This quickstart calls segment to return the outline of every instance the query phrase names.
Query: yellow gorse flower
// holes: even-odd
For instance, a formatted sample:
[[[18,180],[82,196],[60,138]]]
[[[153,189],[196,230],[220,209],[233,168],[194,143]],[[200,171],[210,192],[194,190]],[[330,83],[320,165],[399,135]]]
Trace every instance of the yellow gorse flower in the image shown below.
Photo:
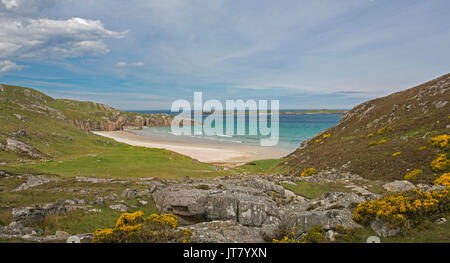
[[[432,145],[436,147],[445,148],[448,144],[449,139],[450,141],[450,135],[446,134],[442,134],[442,135],[437,136],[430,139],[428,142]]]
[[[357,205],[357,206],[353,213],[353,220],[362,224],[367,224],[376,218],[382,219],[392,225],[406,227],[409,219],[414,219],[416,216],[431,213],[443,211],[448,211],[450,198],[449,195],[448,188],[438,191],[422,192],[416,189],[408,192],[394,194],[370,201],[363,202]]]
[[[444,152],[443,154],[439,154],[436,159],[432,161],[430,165],[433,171],[442,171],[447,169],[447,168],[450,164],[450,160],[447,159],[447,156]]]
[[[301,173],[300,177],[308,177],[313,175],[317,173],[316,169],[314,168],[309,168],[305,170]]]
[[[411,171],[404,176],[405,181],[406,180],[409,180],[416,179],[418,175],[422,173],[424,171],[420,169],[415,169]]]
[[[450,173],[446,173],[442,174],[442,176],[434,180],[433,183],[436,185],[444,185],[442,186],[450,187]]]

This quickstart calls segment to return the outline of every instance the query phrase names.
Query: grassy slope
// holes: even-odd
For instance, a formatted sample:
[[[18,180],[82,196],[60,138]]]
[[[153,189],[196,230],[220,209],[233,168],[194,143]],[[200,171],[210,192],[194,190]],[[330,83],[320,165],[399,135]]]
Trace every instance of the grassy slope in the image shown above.
[[[448,89],[444,92],[431,87],[441,81],[450,82],[450,74],[419,86],[359,105],[349,112],[351,117],[327,131],[332,136],[319,143],[314,143],[318,136],[312,139],[294,153],[284,159],[288,162],[289,174],[298,174],[305,169],[312,167],[318,169],[335,168],[353,172],[369,179],[391,180],[396,179],[402,179],[408,170],[421,169],[425,172],[418,177],[417,181],[428,182],[436,178],[437,174],[433,173],[430,167],[430,163],[441,150],[426,145],[429,138],[441,134],[448,133],[447,125],[449,125],[450,103],[440,108],[435,108],[435,102],[450,101],[450,93]],[[382,135],[376,135],[367,139],[368,134],[375,133],[383,127],[388,127],[393,129]],[[387,143],[369,146],[370,141],[378,142],[384,138]],[[397,152],[402,152],[397,156],[391,156]],[[423,150],[418,149],[423,146],[428,146]]]
[[[5,144],[6,138],[13,138],[15,132],[22,130],[26,131],[26,136],[16,136],[15,139],[31,145],[40,151],[50,155],[52,160],[48,161],[31,160],[27,156],[9,151],[0,150],[0,169],[21,173],[23,172],[57,174],[64,176],[72,176],[77,175],[107,177],[125,178],[157,176],[167,178],[178,178],[186,176],[195,177],[212,177],[222,173],[211,166],[166,150],[150,149],[125,145],[103,137],[81,131],[64,121],[60,116],[64,115],[67,119],[83,119],[100,120],[112,114],[108,106],[90,102],[81,102],[65,100],[56,100],[36,90],[13,86],[2,85],[0,91],[0,143]],[[14,114],[20,114],[21,120],[17,118]],[[120,113],[126,116],[135,113]]]

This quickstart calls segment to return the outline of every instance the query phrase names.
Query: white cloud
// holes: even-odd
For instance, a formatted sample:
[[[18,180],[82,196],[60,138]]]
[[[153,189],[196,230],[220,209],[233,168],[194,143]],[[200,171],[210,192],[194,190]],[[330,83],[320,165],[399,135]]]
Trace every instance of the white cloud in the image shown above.
[[[118,67],[127,67],[129,66],[140,67],[144,66],[144,63],[140,61],[136,62],[128,62],[130,63],[124,62],[119,62],[115,65]]]
[[[57,2],[54,0],[1,0],[0,3],[0,11],[5,10],[11,13],[27,14],[31,14],[36,13],[48,7],[54,6],[53,5]]]
[[[9,71],[20,70],[24,68],[26,66],[18,65],[12,61],[6,60],[0,60],[0,73],[3,73]]]
[[[0,16],[0,58],[60,58],[75,57],[89,55],[99,55],[108,53],[109,51],[103,40],[107,38],[122,38],[127,32],[116,32],[105,29],[103,25],[100,21],[80,18],[71,18],[67,20],[55,20],[43,18],[38,19],[26,18],[12,18],[4,16]]]

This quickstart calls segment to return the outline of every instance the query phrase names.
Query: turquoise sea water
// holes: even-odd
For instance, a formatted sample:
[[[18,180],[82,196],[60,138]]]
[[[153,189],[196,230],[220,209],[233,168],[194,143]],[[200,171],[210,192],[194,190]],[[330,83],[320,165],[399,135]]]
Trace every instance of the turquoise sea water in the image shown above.
[[[338,124],[341,114],[284,114],[281,110],[279,117],[279,142],[275,147],[292,150],[297,149],[301,142],[329,128]],[[234,136],[225,135],[226,123],[226,118],[223,119],[223,125],[224,133],[217,136],[207,136],[203,134],[187,135],[176,136],[172,134],[171,127],[144,127],[142,131],[137,131],[138,134],[160,140],[173,141],[188,142],[204,144],[220,144],[243,145],[259,145],[261,137],[258,131],[258,135],[249,135],[248,124],[249,119],[247,115],[246,120],[246,128],[245,135],[232,135]],[[140,111],[140,113],[157,113],[154,111]],[[204,114],[203,117],[204,120],[208,115]],[[236,128],[236,118],[234,127]],[[268,122],[271,122],[270,117]]]

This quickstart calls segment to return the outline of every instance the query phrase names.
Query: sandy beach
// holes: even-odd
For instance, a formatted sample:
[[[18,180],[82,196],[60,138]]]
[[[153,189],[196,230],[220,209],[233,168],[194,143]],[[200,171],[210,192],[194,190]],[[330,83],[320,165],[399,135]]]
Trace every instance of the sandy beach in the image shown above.
[[[137,135],[128,131],[117,131],[105,132],[93,132],[92,133],[109,138],[113,139],[120,142],[135,146],[141,146],[151,148],[159,148],[168,150],[194,158],[202,162],[222,164],[240,164],[256,160],[280,158],[290,153],[289,151],[271,147],[222,145],[213,145],[186,143],[179,142],[155,140],[145,136]]]

